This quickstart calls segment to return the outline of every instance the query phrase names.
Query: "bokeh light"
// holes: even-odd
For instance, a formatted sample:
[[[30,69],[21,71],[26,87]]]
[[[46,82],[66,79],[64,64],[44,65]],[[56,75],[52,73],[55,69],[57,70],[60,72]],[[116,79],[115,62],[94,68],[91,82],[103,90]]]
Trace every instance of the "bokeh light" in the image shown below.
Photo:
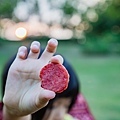
[[[18,38],[23,39],[27,36],[27,31],[24,27],[20,27],[16,29],[15,34]]]

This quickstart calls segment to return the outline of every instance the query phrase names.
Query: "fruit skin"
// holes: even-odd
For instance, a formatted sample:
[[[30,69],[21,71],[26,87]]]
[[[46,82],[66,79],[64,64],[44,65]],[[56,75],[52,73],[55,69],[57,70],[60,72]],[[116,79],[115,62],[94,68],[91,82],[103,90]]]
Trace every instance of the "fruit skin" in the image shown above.
[[[40,71],[41,87],[45,89],[47,89],[53,91],[57,93],[60,93],[67,89],[69,81],[69,76],[68,72],[64,66],[58,63],[50,63],[48,64],[42,68],[42,70]]]

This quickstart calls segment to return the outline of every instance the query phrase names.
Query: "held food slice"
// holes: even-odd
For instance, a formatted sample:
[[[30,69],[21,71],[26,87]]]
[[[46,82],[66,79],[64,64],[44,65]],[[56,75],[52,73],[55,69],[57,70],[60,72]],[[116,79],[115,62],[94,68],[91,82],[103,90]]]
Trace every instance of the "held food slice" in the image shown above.
[[[40,73],[41,83],[42,88],[47,89],[53,91],[57,93],[61,93],[62,92],[66,89],[67,89],[69,81],[69,75],[65,67],[62,65],[58,63],[51,63],[43,67]]]

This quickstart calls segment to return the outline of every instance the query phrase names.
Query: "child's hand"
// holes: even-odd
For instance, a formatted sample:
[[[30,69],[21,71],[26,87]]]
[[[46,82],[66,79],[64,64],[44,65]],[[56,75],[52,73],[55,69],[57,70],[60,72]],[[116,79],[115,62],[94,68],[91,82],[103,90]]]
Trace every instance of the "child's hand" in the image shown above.
[[[9,110],[10,114],[14,114],[18,116],[22,116],[27,115],[36,111],[43,107],[47,104],[49,100],[55,97],[55,93],[52,91],[46,90],[42,88],[41,89],[41,85],[39,75],[40,71],[42,67],[49,63],[49,61],[58,62],[62,64],[63,60],[63,58],[59,55],[53,57],[54,52],[55,53],[57,46],[58,42],[56,41],[58,40],[53,39],[49,40],[45,50],[39,59],[38,58],[40,51],[40,46],[39,42],[36,41],[32,42],[29,53],[27,52],[27,48],[23,46],[19,48],[17,55],[14,61],[9,70],[7,80],[5,91],[5,95],[4,96],[3,101],[7,109]]]

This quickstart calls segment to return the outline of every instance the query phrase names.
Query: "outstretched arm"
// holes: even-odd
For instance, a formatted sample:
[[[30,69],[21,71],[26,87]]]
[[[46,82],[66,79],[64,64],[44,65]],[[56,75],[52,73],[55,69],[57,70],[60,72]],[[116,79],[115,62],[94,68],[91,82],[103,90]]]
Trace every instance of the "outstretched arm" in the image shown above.
[[[29,114],[33,113],[38,110],[47,105],[47,104],[49,100],[54,98],[55,97],[55,93],[52,91],[41,88],[41,84],[39,76],[40,71],[42,67],[43,67],[50,62],[49,61],[62,63],[63,62],[63,58],[59,55],[53,56],[56,50],[58,44],[57,40],[53,39],[50,39],[48,42],[46,47],[44,51],[39,59],[38,58],[40,51],[40,43],[36,41],[32,42],[29,53],[28,54],[27,49],[25,46],[21,46],[18,50],[17,56],[16,57],[9,70],[6,84],[4,97],[3,98],[4,105],[3,112],[3,120],[29,120],[31,119],[31,115]]]

